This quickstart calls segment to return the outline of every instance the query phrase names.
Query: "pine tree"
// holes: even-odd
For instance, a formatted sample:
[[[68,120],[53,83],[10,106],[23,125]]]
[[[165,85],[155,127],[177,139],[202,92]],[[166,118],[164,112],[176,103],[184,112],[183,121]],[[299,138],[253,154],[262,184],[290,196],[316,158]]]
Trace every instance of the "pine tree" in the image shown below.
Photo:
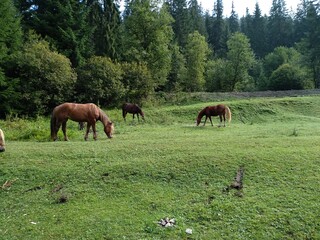
[[[196,31],[198,31],[201,35],[206,36],[207,36],[207,33],[205,28],[205,24],[203,16],[201,7],[199,5],[197,0],[190,0],[189,3],[188,14],[189,12],[188,17],[189,21],[188,22],[189,28],[189,32],[192,33]]]
[[[301,0],[301,2],[298,6],[294,19],[294,42],[298,42],[303,38],[305,37],[305,30],[308,29],[307,20],[307,14],[308,10],[309,2],[308,0]]]
[[[292,18],[289,16],[285,1],[283,0],[273,0],[268,23],[268,32],[269,40],[268,38],[269,51],[272,51],[275,47],[282,46],[291,47],[293,44],[292,35],[293,37],[293,29]]]
[[[171,0],[167,1],[169,11],[175,21],[172,23],[172,27],[174,34],[175,41],[177,42],[180,47],[184,48],[187,42],[187,37],[190,31],[190,27],[188,23],[188,9],[186,0]]]
[[[23,24],[26,30],[32,29],[45,38],[52,44],[62,53],[68,57],[71,61],[73,66],[75,67],[79,65],[88,57],[93,54],[91,38],[92,34],[92,29],[89,28],[87,19],[88,9],[84,1],[70,0],[48,0],[44,1],[40,0],[20,0],[19,4],[23,17]]]
[[[219,56],[224,56],[226,52],[226,29],[225,22],[223,18],[223,5],[222,0],[217,0],[214,7],[214,13],[212,19],[212,24],[208,25],[211,29],[207,29],[209,38],[208,39],[209,44],[213,47],[215,54]]]
[[[246,8],[246,14],[245,16],[241,18],[240,22],[241,32],[245,34],[247,37],[251,39],[252,35],[253,35],[252,18],[251,13],[250,15],[249,10],[250,9]]]
[[[313,75],[314,86],[317,88],[320,88],[320,41],[319,43],[320,35],[320,5],[315,4],[311,3],[308,8],[306,21],[307,21],[306,37],[303,39],[301,49],[307,60],[309,68],[310,68]]]
[[[120,21],[120,15],[119,6],[111,0],[92,0],[88,1],[89,13],[89,18],[90,28],[94,29],[92,43],[93,41],[95,55],[100,56],[106,56],[112,59],[118,59],[117,50],[117,46]]]
[[[239,23],[238,15],[235,11],[234,7],[234,3],[232,0],[232,9],[230,17],[228,18],[228,22],[229,30],[231,34],[236,32],[240,30]]]
[[[259,6],[256,2],[255,9],[252,21],[252,30],[253,34],[250,37],[251,46],[254,51],[256,56],[259,58],[263,58],[267,52],[267,47],[266,42],[267,38],[266,33],[266,26],[267,22],[266,18],[261,15],[261,11]]]
[[[11,81],[5,73],[7,69],[6,62],[8,57],[20,49],[22,42],[22,34],[20,22],[20,18],[18,17],[17,10],[14,5],[12,0],[1,0],[0,3],[0,66],[0,117],[4,119],[6,112],[7,114],[11,106],[11,102],[15,97],[16,94],[13,92],[14,82],[15,81]]]
[[[7,55],[12,53],[18,50],[21,45],[22,41],[22,33],[20,23],[20,18],[18,17],[17,10],[13,4],[12,0],[2,0],[0,3],[0,17],[1,15],[0,22],[0,64]]]

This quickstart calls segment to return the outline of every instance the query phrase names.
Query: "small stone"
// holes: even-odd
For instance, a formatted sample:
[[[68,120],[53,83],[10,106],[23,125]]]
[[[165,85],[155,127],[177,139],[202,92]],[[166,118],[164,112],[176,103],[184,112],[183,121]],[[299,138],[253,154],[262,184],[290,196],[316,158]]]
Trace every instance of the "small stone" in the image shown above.
[[[165,227],[171,227],[173,225],[169,222],[167,223],[166,223]]]
[[[192,233],[192,229],[188,228],[186,229],[186,233],[191,235]]]
[[[169,220],[170,223],[175,224],[175,219],[173,218]]]

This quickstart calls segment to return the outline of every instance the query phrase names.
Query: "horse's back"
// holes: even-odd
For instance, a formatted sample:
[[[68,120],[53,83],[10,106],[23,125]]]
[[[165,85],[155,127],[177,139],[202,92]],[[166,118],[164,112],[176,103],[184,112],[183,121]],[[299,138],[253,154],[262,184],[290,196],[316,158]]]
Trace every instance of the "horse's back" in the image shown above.
[[[122,108],[124,112],[125,111],[131,113],[138,113],[140,111],[140,107],[135,104],[131,103],[124,103]]]
[[[53,113],[53,117],[54,117],[65,120],[70,119],[74,121],[78,121],[85,122],[98,118],[100,113],[99,109],[95,104],[91,103],[79,104],[81,103],[67,103],[69,102],[61,104],[54,108]]]
[[[217,105],[211,106],[207,106],[205,109],[207,115],[216,116],[220,115],[225,113],[226,109],[226,106],[223,104],[219,104]]]

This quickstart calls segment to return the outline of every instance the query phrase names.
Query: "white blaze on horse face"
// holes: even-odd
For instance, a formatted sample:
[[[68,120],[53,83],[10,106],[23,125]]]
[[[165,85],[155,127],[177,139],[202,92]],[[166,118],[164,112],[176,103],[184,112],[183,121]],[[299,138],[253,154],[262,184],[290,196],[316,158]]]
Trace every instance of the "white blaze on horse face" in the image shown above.
[[[108,138],[112,138],[113,136],[114,129],[114,125],[113,123],[109,123],[105,126],[104,130],[106,134],[108,137]]]

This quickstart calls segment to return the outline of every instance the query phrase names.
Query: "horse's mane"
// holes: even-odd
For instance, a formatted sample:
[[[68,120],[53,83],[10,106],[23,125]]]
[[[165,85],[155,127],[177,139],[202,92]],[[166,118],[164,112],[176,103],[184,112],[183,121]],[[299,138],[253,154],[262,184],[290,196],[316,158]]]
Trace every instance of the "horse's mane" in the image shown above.
[[[198,118],[202,118],[205,114],[207,109],[207,107],[206,107],[200,111],[198,115]]]
[[[99,120],[104,123],[111,122],[109,118],[106,114],[102,109],[98,107],[99,113]]]

